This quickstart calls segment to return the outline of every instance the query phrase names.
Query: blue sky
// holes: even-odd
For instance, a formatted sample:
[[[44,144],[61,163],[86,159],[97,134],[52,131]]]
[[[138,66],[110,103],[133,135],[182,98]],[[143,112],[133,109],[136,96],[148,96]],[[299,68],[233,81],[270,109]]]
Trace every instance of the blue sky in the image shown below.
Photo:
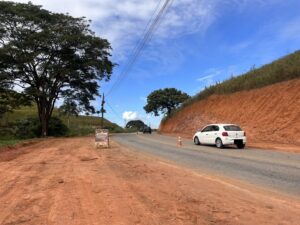
[[[140,118],[154,127],[158,126],[161,118],[145,114],[143,107],[146,103],[145,99],[149,93],[160,88],[175,87],[193,96],[205,87],[228,78],[233,75],[238,75],[247,71],[253,66],[258,67],[299,49],[300,43],[300,0],[174,0],[172,5],[163,19],[151,40],[146,46],[138,60],[121,84],[107,96],[108,107],[106,117],[117,124],[124,125],[124,115],[126,119]],[[158,4],[162,4],[164,0],[72,0],[32,0],[33,3],[43,5],[46,9],[57,12],[67,12],[74,16],[84,16],[92,20],[92,29],[100,36],[108,39],[113,46],[112,60],[118,64],[109,83],[101,83],[101,92],[108,92],[126,64],[132,50],[137,44],[146,25]],[[100,99],[93,104],[100,108]]]

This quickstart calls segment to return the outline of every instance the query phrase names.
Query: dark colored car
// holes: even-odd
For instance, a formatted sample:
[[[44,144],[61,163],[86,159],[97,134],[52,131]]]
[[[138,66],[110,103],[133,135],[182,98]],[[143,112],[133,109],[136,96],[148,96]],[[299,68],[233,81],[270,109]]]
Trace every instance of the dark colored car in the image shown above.
[[[147,133],[151,134],[152,132],[152,131],[151,127],[147,126],[146,125],[143,129],[143,133]]]

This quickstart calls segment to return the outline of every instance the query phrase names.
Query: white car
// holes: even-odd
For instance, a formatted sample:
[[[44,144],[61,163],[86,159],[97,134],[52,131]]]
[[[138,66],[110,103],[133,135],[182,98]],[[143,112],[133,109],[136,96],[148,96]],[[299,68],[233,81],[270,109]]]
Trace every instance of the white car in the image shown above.
[[[221,148],[226,145],[235,145],[242,150],[245,146],[246,142],[246,134],[238,125],[232,124],[211,124],[206,126],[203,129],[196,132],[193,138],[195,144],[198,145],[202,144],[209,145],[215,145],[219,148]]]

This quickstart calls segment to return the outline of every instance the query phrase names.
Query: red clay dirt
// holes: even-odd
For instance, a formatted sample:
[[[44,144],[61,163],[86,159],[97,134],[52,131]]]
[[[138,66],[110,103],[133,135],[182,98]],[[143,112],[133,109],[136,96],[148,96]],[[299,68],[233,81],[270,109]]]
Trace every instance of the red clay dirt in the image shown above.
[[[262,148],[269,148],[286,151],[300,152],[300,79],[295,79],[289,81],[275,84],[263,88],[239,92],[228,95],[213,95],[206,99],[194,103],[180,111],[173,117],[169,119],[160,125],[160,132],[165,134],[180,135],[184,137],[191,138],[196,131],[206,125],[212,123],[232,123],[241,125],[247,134],[248,140],[248,146],[252,146]]]
[[[59,224],[66,225],[74,224],[79,225],[132,225],[136,224],[151,225],[159,224],[168,225],[213,224],[299,224],[300,218],[300,201],[294,199],[263,191],[233,182],[191,171],[153,157],[127,149],[114,143],[111,149],[95,149],[92,137],[84,138],[54,139],[47,139],[35,144],[0,153],[0,225],[24,224],[29,225]]]

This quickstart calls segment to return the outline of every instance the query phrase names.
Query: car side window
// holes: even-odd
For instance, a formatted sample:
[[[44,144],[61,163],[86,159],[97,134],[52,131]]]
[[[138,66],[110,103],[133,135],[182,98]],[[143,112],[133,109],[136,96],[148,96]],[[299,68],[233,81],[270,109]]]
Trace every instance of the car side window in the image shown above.
[[[207,132],[212,131],[212,126],[208,126],[206,127],[201,131],[203,132]]]
[[[219,131],[219,126],[213,126],[213,131]]]
[[[208,131],[208,127],[206,127],[200,132],[207,132]]]

